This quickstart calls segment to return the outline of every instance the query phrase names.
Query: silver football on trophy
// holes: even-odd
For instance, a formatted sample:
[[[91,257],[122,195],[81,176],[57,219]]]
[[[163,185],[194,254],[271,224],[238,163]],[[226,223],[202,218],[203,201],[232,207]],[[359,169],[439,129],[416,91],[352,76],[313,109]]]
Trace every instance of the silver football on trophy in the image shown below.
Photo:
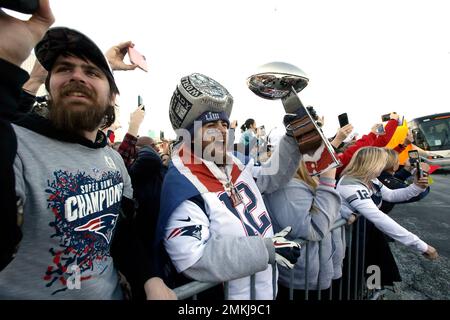
[[[309,80],[307,76],[302,70],[295,66],[284,62],[271,62],[258,68],[255,74],[251,76],[247,79],[247,84],[251,91],[252,91],[257,95],[263,98],[271,100],[282,99],[288,96],[293,89],[297,93],[303,90],[308,84]]]
[[[278,62],[272,62],[259,67],[256,73],[247,79],[247,84],[250,90],[263,99],[276,100],[281,99],[285,111],[287,115],[294,116],[292,121],[285,125],[287,131],[291,136],[295,137],[304,156],[311,175],[320,175],[321,173],[341,165],[330,143],[323,133],[319,125],[316,120],[302,103],[298,95],[308,84],[309,79],[303,71],[297,67],[288,63]],[[306,129],[312,125],[312,129]]]

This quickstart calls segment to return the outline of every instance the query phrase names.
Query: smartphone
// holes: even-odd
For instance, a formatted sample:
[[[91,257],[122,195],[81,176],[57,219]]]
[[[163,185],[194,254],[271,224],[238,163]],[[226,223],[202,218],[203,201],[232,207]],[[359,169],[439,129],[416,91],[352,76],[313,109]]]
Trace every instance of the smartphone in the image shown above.
[[[142,104],[142,110],[146,111],[145,110],[145,107],[143,103],[143,97],[140,95],[138,95],[138,106],[139,108]]]
[[[392,114],[388,113],[390,114],[386,114],[381,116],[382,122],[385,122],[390,120],[391,119],[390,116]],[[395,114],[397,113],[395,112],[391,112]]]
[[[384,134],[385,132],[384,127],[381,123],[376,129],[376,133],[379,134]]]
[[[382,122],[385,122],[390,120],[390,114],[384,114],[386,115],[382,115],[381,118]]]
[[[129,58],[131,63],[135,64],[141,69],[146,72],[148,72],[148,67],[147,62],[145,56],[140,53],[135,49],[131,47],[128,48],[128,52]]]
[[[409,151],[408,152],[409,158],[412,160],[411,163],[416,162],[420,160],[419,154],[417,150],[411,150]]]
[[[347,125],[348,123],[349,125],[348,117],[347,113],[343,113],[338,116],[339,123],[341,128]]]
[[[410,150],[412,151],[408,151],[408,153],[410,160],[411,165],[414,165],[416,168],[416,174],[418,179],[420,179],[423,175],[423,174],[420,163],[421,162],[419,154],[420,153],[416,150]]]
[[[26,14],[32,14],[38,10],[39,6],[39,0],[0,0],[0,8],[4,8],[19,12]]]
[[[115,140],[115,136],[114,131],[110,130],[108,130],[106,135],[107,137],[110,142],[110,143],[114,144]]]

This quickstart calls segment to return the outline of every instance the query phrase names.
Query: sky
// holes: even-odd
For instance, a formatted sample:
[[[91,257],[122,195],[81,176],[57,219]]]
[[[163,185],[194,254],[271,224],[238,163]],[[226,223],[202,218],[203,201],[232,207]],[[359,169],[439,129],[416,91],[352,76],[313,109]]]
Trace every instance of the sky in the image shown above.
[[[54,26],[65,26],[79,30],[92,38],[104,51],[116,44],[130,39],[136,44],[135,48],[146,56],[150,70],[146,73],[140,70],[115,73],[121,95],[119,100],[121,124],[125,130],[128,125],[129,113],[136,108],[138,94],[143,95],[147,112],[139,134],[144,135],[151,129],[155,131],[163,130],[166,136],[174,137],[168,117],[168,108],[171,96],[179,80],[190,73],[197,72],[210,76],[226,87],[235,99],[231,119],[237,119],[240,125],[248,118],[254,118],[258,125],[265,125],[267,131],[282,126],[283,108],[281,101],[263,100],[252,93],[246,86],[246,80],[260,65],[275,61],[290,63],[302,69],[309,76],[309,84],[299,95],[304,104],[314,106],[318,113],[325,116],[325,134],[332,137],[338,128],[337,115],[346,112],[357,133],[366,134],[374,123],[380,122],[381,115],[394,111],[409,119],[430,114],[450,111],[450,21],[447,1],[385,0],[367,1],[341,0],[337,1],[325,0],[306,1],[302,0],[227,0],[166,0],[162,1],[118,0],[101,1],[97,0],[52,0],[51,4],[56,20]]]

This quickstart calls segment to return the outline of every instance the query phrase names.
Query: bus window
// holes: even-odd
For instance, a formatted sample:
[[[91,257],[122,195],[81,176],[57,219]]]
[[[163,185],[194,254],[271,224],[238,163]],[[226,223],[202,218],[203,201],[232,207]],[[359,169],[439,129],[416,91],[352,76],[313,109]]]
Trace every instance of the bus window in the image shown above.
[[[428,119],[419,124],[419,131],[417,134],[418,137],[423,136],[423,142],[425,149],[430,151],[437,150],[449,149],[450,145],[450,139],[449,135],[450,131],[450,118],[442,118],[440,119]],[[416,141],[419,142],[420,138]]]
[[[428,151],[429,149],[429,145],[428,145],[424,136],[421,130],[417,128],[415,129],[413,129],[412,132],[414,139],[414,143],[421,148]]]

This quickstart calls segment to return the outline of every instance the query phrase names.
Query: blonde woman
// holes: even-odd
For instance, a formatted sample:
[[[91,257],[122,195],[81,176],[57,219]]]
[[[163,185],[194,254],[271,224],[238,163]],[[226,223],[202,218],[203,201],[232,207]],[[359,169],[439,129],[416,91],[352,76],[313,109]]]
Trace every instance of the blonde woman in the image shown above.
[[[371,265],[376,265],[380,267],[381,275],[381,286],[393,286],[395,282],[400,282],[402,279],[394,257],[389,246],[389,239],[370,222],[367,222],[366,229],[365,264],[366,268]],[[378,179],[384,185],[390,189],[399,189],[408,187],[408,184],[404,182],[412,175],[412,168],[409,164],[399,170],[399,162],[398,153],[391,149],[384,149],[388,156],[385,167]],[[394,207],[398,203],[393,203],[383,200],[381,207],[379,208],[383,213],[388,214]],[[401,203],[408,203],[418,201],[425,197],[430,192],[430,186],[417,196]],[[424,172],[428,170],[428,165],[424,163]]]
[[[329,288],[333,279],[341,276],[340,263],[337,271],[333,264],[335,259],[334,255],[339,255],[338,261],[342,261],[344,250],[340,232],[337,237],[337,241],[333,242],[335,236],[330,233],[331,228],[340,215],[341,199],[335,188],[335,170],[331,170],[321,175],[320,179],[311,178],[303,161],[301,161],[294,178],[284,187],[270,194],[266,194],[264,198],[275,232],[281,231],[287,226],[292,226],[291,237],[309,240],[308,279],[305,279],[306,253],[306,246],[301,247],[301,254],[294,268],[294,300],[304,300],[306,285],[308,283],[309,299],[316,300],[318,289],[323,290]],[[277,300],[285,300],[289,299],[290,272],[287,268],[279,267],[278,291]],[[321,255],[319,257],[319,241],[322,241]]]
[[[342,177],[337,185],[337,190],[340,194],[343,202],[343,207],[347,207],[351,211],[363,216],[371,222],[381,231],[395,240],[420,252],[427,258],[432,260],[438,257],[436,249],[427,244],[418,237],[401,226],[387,215],[379,210],[383,200],[391,202],[401,202],[406,201],[421,194],[428,186],[428,178],[416,179],[413,184],[405,188],[392,190],[382,184],[377,178],[386,166],[388,155],[384,149],[373,147],[366,147],[357,151],[349,164],[343,172]],[[347,210],[342,210],[344,216]]]

